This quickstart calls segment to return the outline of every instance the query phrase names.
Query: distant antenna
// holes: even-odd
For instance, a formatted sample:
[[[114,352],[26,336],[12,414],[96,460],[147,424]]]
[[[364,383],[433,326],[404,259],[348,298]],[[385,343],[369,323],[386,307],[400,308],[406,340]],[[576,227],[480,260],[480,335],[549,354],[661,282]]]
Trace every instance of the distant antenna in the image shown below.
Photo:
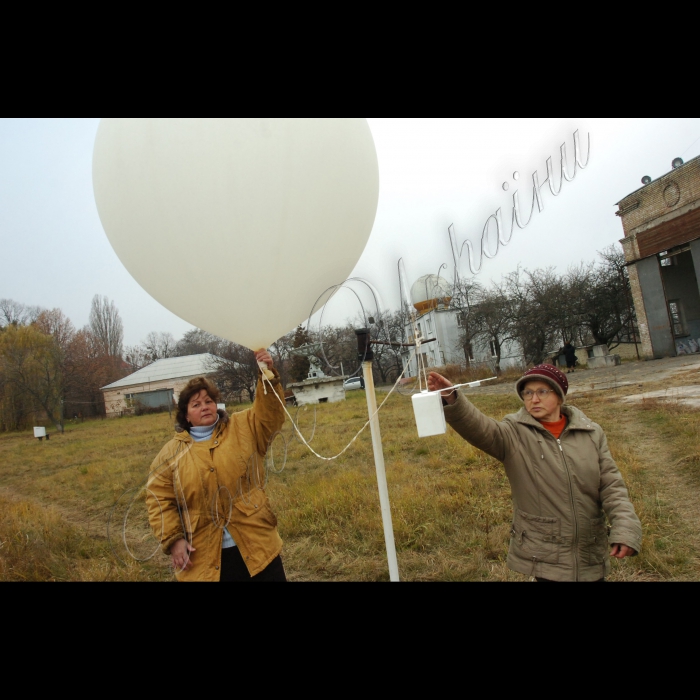
[[[672,166],[674,170],[675,169],[683,165],[684,163],[683,159],[679,157],[675,158],[672,162]]]
[[[647,175],[648,176],[644,176],[641,181],[643,185],[647,185],[651,183],[652,182],[652,178],[651,177]]]

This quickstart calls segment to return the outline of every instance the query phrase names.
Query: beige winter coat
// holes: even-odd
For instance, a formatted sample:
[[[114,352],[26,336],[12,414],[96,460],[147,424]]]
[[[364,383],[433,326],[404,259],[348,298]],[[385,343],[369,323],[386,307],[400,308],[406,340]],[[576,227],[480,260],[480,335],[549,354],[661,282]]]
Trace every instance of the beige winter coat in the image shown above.
[[[278,374],[274,369],[273,390],[267,384],[267,396],[259,379],[253,408],[230,416],[220,411],[220,419],[209,442],[195,443],[188,432],[180,432],[166,444],[152,464],[148,482],[147,502],[150,524],[165,553],[169,554],[174,543],[185,537],[194,547],[191,569],[177,573],[178,581],[219,581],[223,527],[227,528],[237,545],[251,576],[258,574],[281,553],[282,542],[277,530],[277,521],[263,488],[265,481],[264,457],[271,439],[284,423],[283,395]]]
[[[609,542],[627,545],[637,552],[641,550],[642,530],[621,475],[610,454],[603,429],[574,407],[562,406],[562,412],[570,420],[559,441],[523,408],[518,413],[509,415],[500,422],[485,416],[460,393],[454,405],[445,407],[445,416],[449,424],[467,441],[502,462],[511,485],[514,513],[507,564],[513,570],[527,575],[558,581],[596,581],[610,572]]]

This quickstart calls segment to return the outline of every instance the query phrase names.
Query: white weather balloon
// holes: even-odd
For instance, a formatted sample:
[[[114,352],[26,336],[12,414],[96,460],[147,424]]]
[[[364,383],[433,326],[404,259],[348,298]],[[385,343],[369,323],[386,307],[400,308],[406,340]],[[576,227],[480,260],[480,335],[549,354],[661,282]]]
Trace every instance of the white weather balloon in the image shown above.
[[[332,285],[341,283],[349,276],[366,246],[375,219],[379,188],[377,156],[369,126],[362,118],[108,118],[101,120],[94,149],[93,180],[97,208],[106,233],[119,258],[139,284],[161,304],[191,324],[255,350],[267,346],[305,320],[319,294]]]

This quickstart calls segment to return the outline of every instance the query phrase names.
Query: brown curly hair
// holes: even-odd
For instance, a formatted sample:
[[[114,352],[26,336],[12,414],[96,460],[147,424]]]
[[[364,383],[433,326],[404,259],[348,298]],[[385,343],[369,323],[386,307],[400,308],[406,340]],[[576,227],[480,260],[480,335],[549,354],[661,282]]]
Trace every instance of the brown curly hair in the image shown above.
[[[191,398],[204,390],[215,403],[222,403],[221,395],[217,387],[211,381],[204,377],[198,377],[189,381],[178,397],[178,409],[176,419],[177,425],[184,430],[188,432],[192,426],[187,419],[188,405]]]

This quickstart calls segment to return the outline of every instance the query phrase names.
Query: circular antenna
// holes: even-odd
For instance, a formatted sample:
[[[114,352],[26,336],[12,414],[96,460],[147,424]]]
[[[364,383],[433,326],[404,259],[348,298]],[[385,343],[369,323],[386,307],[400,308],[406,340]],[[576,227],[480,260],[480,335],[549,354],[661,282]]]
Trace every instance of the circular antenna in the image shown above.
[[[675,158],[672,162],[672,166],[674,170],[675,169],[683,165],[684,163],[683,159],[679,157]]]
[[[647,185],[651,183],[652,182],[652,178],[651,177],[647,175],[648,176],[644,176],[641,181],[643,185]]]

